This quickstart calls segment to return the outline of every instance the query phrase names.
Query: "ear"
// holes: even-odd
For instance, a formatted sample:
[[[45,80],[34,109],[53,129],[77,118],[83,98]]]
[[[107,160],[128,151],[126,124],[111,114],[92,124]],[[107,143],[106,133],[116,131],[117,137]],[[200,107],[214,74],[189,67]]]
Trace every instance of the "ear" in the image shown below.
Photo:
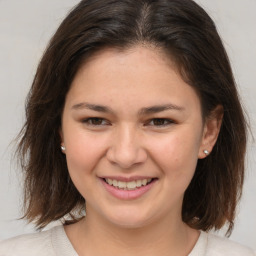
[[[198,158],[201,159],[207,157],[208,153],[203,152],[206,150],[210,153],[212,150],[217,140],[221,126],[223,117],[223,107],[220,105],[218,105],[205,120],[204,128],[203,132],[202,139],[198,154]]]
[[[65,153],[65,147],[63,135],[62,129],[60,126],[59,131],[60,140],[61,144],[60,142],[60,147],[63,153]]]

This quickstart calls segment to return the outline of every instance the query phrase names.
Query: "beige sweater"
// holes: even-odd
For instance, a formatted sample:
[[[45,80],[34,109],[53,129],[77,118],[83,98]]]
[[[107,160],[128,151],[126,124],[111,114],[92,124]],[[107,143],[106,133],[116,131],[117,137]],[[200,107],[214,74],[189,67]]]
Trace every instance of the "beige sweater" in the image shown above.
[[[39,233],[23,235],[0,242],[0,256],[78,256],[67,236],[64,230],[63,226],[58,226],[46,231],[44,231]],[[215,235],[201,232],[200,236],[195,246],[192,251],[188,256],[256,256],[254,252],[248,248],[224,238],[219,237]]]

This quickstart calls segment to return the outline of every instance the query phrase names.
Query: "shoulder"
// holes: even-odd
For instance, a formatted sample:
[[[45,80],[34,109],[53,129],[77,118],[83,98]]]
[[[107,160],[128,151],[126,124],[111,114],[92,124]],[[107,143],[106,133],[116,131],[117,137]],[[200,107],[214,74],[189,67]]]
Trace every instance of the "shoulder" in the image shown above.
[[[52,234],[52,230],[47,230],[49,231],[44,231],[32,234],[28,234],[19,236],[5,240],[0,242],[0,256],[33,256],[31,255],[43,256],[45,255],[50,256],[54,255],[51,239]]]
[[[224,255],[235,256],[256,256],[255,252],[254,252],[249,248],[240,244],[225,238],[212,234],[208,234],[207,245],[207,256],[220,256]]]

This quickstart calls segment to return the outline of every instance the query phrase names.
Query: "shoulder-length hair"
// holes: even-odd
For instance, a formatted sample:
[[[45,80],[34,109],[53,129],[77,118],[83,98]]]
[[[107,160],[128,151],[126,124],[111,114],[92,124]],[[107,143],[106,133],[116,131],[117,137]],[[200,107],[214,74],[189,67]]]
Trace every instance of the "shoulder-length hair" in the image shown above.
[[[163,50],[175,63],[183,79],[198,92],[201,101],[203,118],[207,118],[217,105],[223,105],[224,116],[218,139],[211,153],[207,158],[198,160],[195,174],[184,196],[182,215],[183,221],[193,228],[202,230],[219,229],[227,222],[228,232],[232,230],[237,202],[241,195],[241,191],[244,178],[244,160],[246,144],[246,123],[235,84],[229,60],[213,21],[203,9],[191,0],[83,0],[71,11],[61,24],[51,40],[39,64],[26,104],[26,122],[20,134],[20,139],[18,151],[25,177],[24,194],[24,202],[25,212],[23,217],[35,222],[38,229],[43,228],[52,221],[61,219],[65,216],[70,215],[75,223],[81,216],[85,205],[85,200],[79,193],[70,179],[65,158],[60,149],[60,140],[59,131],[61,124],[61,117],[66,95],[73,79],[80,66],[91,56],[96,52],[106,47],[115,47],[126,49],[138,44],[152,45]]]

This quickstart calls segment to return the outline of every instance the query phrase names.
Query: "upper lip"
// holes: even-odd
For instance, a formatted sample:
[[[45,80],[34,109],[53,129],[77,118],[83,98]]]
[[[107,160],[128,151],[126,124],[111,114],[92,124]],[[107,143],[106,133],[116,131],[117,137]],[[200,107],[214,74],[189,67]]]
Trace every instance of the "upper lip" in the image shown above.
[[[105,176],[100,178],[104,179],[108,179],[120,181],[127,182],[140,180],[149,179],[153,179],[156,177],[148,176],[133,176],[129,177],[119,176]]]

